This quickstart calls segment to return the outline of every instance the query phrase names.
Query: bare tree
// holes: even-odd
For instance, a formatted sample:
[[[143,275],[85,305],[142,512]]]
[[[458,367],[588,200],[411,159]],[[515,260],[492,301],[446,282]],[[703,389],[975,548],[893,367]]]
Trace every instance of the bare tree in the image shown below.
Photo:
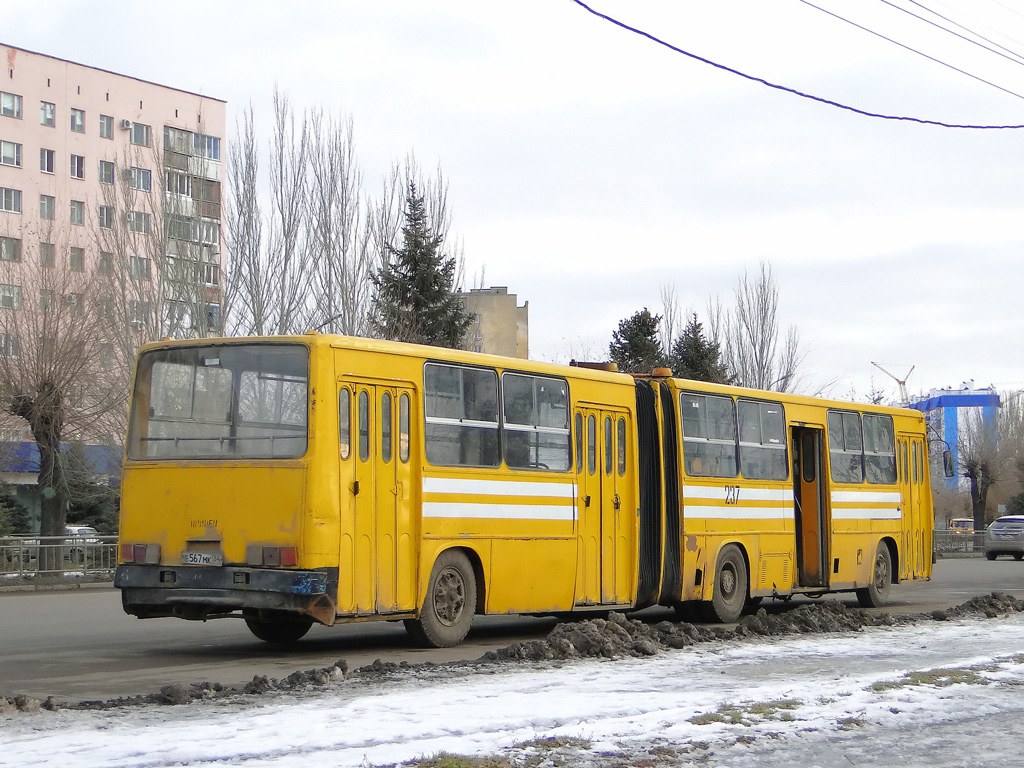
[[[304,331],[310,321],[311,311],[308,281],[312,260],[308,241],[308,206],[310,146],[308,117],[296,118],[286,95],[275,88],[273,137],[270,144],[269,175],[270,204],[265,215],[257,203],[256,191],[259,187],[259,155],[252,109],[243,114],[239,137],[230,152],[231,169],[228,176],[231,203],[228,218],[230,265],[229,289],[231,313],[229,330],[242,335],[283,334]]]
[[[711,340],[720,344],[724,360],[734,381],[738,385],[767,390],[790,391],[796,383],[799,369],[804,357],[799,345],[799,334],[794,326],[790,326],[780,341],[781,331],[778,320],[778,306],[779,292],[770,265],[762,261],[758,274],[752,277],[746,270],[738,280],[734,292],[734,307],[730,310],[725,309],[719,300],[709,301],[708,314]]]
[[[97,277],[85,268],[83,247],[69,244],[67,237],[56,238],[50,231],[33,237],[31,256],[0,262],[0,292],[4,295],[0,312],[0,394],[5,412],[27,424],[39,453],[39,473],[37,483],[41,505],[41,535],[63,535],[67,511],[68,479],[60,445],[69,438],[96,431],[104,417],[123,406],[127,390],[115,384],[105,355],[102,319],[87,298],[96,294]],[[59,553],[46,567],[60,568]]]
[[[308,201],[309,243],[312,254],[314,306],[311,327],[352,335],[366,334],[366,320],[372,285],[370,278],[377,266],[372,245],[372,232],[366,212],[368,205],[363,199],[362,178],[355,155],[352,118],[331,118],[318,110],[311,113],[310,176]]]
[[[685,317],[689,317],[692,313],[688,311],[684,313],[680,307],[674,284],[663,284],[659,287],[662,313],[661,311],[661,321],[659,330],[662,349],[667,352],[673,349],[679,329],[679,325]]]

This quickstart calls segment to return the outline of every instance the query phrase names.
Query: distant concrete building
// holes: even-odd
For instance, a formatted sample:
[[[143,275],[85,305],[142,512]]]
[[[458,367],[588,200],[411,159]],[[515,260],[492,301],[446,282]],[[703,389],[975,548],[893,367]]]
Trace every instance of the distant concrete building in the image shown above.
[[[528,301],[518,307],[517,294],[509,294],[506,286],[495,286],[486,288],[478,288],[459,294],[466,311],[474,316],[468,332],[466,345],[468,350],[511,357],[527,359],[529,331],[528,312]]]

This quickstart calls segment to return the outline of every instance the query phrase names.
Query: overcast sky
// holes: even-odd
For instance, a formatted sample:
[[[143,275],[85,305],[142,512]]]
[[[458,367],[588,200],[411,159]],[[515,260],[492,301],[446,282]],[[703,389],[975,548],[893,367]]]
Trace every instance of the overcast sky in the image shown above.
[[[249,101],[265,119],[275,83],[301,108],[318,107],[352,116],[368,192],[373,192],[389,166],[412,150],[425,169],[440,164],[449,180],[454,232],[463,239],[469,276],[485,269],[487,285],[504,285],[530,304],[531,357],[565,362],[570,353],[602,358],[618,321],[645,306],[659,312],[661,285],[673,285],[682,305],[702,313],[709,296],[730,297],[738,275],[768,260],[780,285],[782,321],[796,326],[808,354],[801,389],[863,396],[873,384],[895,394],[894,383],[870,365],[875,360],[901,377],[914,365],[910,391],[974,383],[1011,391],[1024,388],[1024,205],[1024,130],[962,130],[871,118],[774,90],[684,56],[596,17],[570,0],[347,0],[287,3],[246,0],[158,3],[47,1],[45,14],[34,3],[5,4],[2,42],[227,100],[230,126]],[[1024,0],[814,0],[814,4],[1018,95],[1007,93],[882,39],[798,0],[592,0],[591,7],[696,55],[763,79],[871,112],[962,124],[1024,124]],[[928,25],[893,5],[951,27],[926,7],[991,40],[1002,57]]]

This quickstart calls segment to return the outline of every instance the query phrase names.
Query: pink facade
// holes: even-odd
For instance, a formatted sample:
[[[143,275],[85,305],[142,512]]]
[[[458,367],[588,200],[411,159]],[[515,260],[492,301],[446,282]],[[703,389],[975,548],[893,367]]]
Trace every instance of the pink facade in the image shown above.
[[[68,258],[70,250],[84,249],[85,269],[94,269],[100,256],[96,236],[97,226],[110,226],[111,206],[101,209],[105,197],[110,202],[110,187],[105,191],[102,184],[129,178],[137,196],[175,196],[175,210],[188,212],[197,224],[175,228],[202,245],[208,300],[219,313],[220,273],[223,257],[221,187],[226,149],[224,138],[226,102],[1,44],[3,68],[0,72],[0,238],[5,238],[5,260],[18,247],[23,264],[40,264],[36,254],[43,231],[58,232],[61,251],[55,258]],[[164,197],[152,197],[138,202],[138,211],[164,211]],[[120,221],[134,215],[131,211],[116,211]],[[80,250],[69,258],[81,258]]]

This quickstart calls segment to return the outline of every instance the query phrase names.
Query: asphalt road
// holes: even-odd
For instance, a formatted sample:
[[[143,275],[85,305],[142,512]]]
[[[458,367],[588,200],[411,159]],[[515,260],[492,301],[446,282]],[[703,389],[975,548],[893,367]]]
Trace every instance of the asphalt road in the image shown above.
[[[73,702],[150,693],[169,683],[218,682],[226,684],[244,683],[257,674],[281,678],[294,671],[328,666],[344,658],[352,669],[380,658],[385,661],[432,662],[478,658],[486,651],[545,636],[556,621],[552,619],[525,617],[479,617],[466,641],[456,649],[426,650],[413,647],[401,623],[376,622],[323,627],[318,625],[294,648],[271,647],[253,638],[241,620],[225,619],[201,623],[170,619],[137,620],[122,613],[118,591],[107,587],[66,592],[0,593],[0,695],[24,694]],[[914,613],[954,606],[973,596],[999,590],[1024,598],[1024,562],[970,558],[939,560],[932,580],[893,586],[888,612]],[[664,609],[650,609],[638,615],[657,620],[673,615]],[[768,610],[784,610],[786,606],[766,600]],[[855,602],[851,595],[827,597]]]

